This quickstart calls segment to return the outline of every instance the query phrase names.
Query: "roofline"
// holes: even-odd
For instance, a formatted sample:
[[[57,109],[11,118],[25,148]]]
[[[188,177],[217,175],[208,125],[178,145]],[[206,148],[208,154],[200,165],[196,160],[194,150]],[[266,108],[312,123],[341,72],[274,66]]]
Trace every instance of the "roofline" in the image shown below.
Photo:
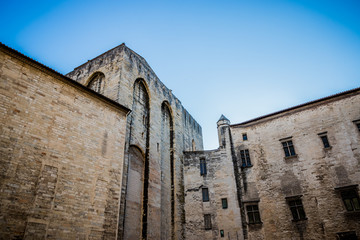
[[[307,102],[303,104],[298,105],[288,108],[272,113],[261,116],[247,121],[235,124],[229,125],[232,127],[236,127],[244,125],[251,123],[274,116],[284,113],[299,109],[300,111],[300,108],[314,104],[321,103],[330,100],[343,96],[356,93],[356,92],[360,91],[360,87],[349,90],[331,95],[326,97],[311,101]]]
[[[89,62],[99,58],[112,51],[117,48],[126,46],[125,43],[123,43],[119,45],[97,56],[78,66],[71,71],[71,72],[78,69],[82,67]]]
[[[114,107],[123,111],[127,114],[132,111],[130,109],[122,105],[117,102],[102,95],[67,77],[62,74],[27,56],[23,54],[18,51],[11,48],[0,42],[0,50],[17,59],[28,64],[33,67],[37,68],[37,69],[54,77],[74,87],[84,91],[113,106]]]

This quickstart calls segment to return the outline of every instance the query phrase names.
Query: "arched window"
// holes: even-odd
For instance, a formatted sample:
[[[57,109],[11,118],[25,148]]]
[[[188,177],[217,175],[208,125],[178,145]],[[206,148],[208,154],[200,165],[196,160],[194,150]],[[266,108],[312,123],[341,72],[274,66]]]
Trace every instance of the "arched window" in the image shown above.
[[[87,87],[99,93],[102,93],[104,84],[104,77],[105,77],[103,73],[100,72],[96,72],[91,78],[91,79],[88,84]]]

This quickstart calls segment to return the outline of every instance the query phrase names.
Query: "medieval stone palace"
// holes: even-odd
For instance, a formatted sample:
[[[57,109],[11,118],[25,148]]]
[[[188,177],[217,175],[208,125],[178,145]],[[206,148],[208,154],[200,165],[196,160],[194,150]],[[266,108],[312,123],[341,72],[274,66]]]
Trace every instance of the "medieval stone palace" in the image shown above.
[[[360,203],[359,194],[360,172],[360,88],[354,89],[256,118],[242,123],[233,124],[223,115],[218,122],[219,149],[203,150],[202,128],[173,94],[158,78],[144,58],[122,44],[85,63],[65,76],[1,43],[0,50],[0,239],[112,239],[116,240],[155,239],[230,239],[234,240],[255,239],[357,239],[360,235]]]

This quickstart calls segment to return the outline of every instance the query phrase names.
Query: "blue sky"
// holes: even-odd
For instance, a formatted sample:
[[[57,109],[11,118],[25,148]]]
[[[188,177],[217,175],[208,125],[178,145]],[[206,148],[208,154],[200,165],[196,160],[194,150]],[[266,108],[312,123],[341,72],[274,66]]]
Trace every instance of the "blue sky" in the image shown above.
[[[289,107],[360,86],[360,1],[340,0],[305,0],[301,1],[263,0],[243,1],[239,0],[205,1],[176,1],[107,1],[79,1],[33,1],[1,0],[0,5],[1,42],[64,74],[70,71],[77,66],[124,42],[132,49],[144,57],[161,80],[180,99],[182,103],[202,126],[205,150],[218,148],[216,122],[223,113],[233,123],[237,123]]]

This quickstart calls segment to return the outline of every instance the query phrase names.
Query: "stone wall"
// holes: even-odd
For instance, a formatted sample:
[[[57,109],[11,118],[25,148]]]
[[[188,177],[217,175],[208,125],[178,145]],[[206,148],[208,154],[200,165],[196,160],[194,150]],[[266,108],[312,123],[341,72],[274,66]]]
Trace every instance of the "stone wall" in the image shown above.
[[[242,165],[240,151],[248,148],[252,166],[239,169],[241,173],[239,177],[242,184],[242,200],[246,207],[246,202],[258,202],[262,224],[249,224],[247,230],[249,239],[336,239],[338,233],[342,232],[355,231],[360,236],[359,211],[350,212],[346,210],[341,197],[341,187],[350,186],[358,193],[359,189],[356,185],[360,184],[360,133],[353,121],[360,119],[360,89],[349,92],[284,111],[240,124],[231,125],[231,131],[234,142],[234,149],[240,166]],[[294,221],[288,203],[292,197],[298,197],[302,202],[306,216],[306,220]],[[285,157],[282,142],[292,140],[296,155]],[[321,139],[326,134],[331,147],[325,148]],[[242,135],[246,133],[248,139],[244,141]]]
[[[118,212],[121,195],[121,186],[123,167],[127,109],[89,90],[48,68],[2,45],[0,52],[0,126],[0,156],[0,239],[116,239],[118,220]]]
[[[230,148],[219,148],[221,149],[209,151],[185,152],[184,171],[185,201],[185,205],[186,221],[185,225],[186,233],[186,239],[221,239],[221,230],[225,239],[243,239],[243,235],[240,212],[233,166],[232,159],[228,157]],[[211,227],[206,230],[204,216],[209,213],[211,217]],[[201,175],[200,164],[201,159],[206,162],[206,174]],[[202,192],[203,188],[207,188],[209,193],[209,201],[204,201]],[[223,201],[226,201],[227,205],[223,207]]]
[[[125,171],[123,182],[123,198],[121,203],[119,228],[121,232],[119,239],[123,236],[128,239],[124,233],[124,228],[126,212],[129,207],[125,197],[128,186],[128,168],[131,161],[128,154],[130,146],[136,146],[143,153],[144,169],[142,204],[144,217],[141,222],[137,221],[138,225],[142,224],[142,232],[141,237],[147,237],[151,239],[182,239],[184,234],[184,220],[183,163],[183,150],[203,149],[201,126],[196,122],[167,87],[159,80],[154,72],[143,58],[123,44],[78,67],[67,76],[86,86],[95,74],[99,72],[104,74],[104,86],[100,93],[134,110],[128,118],[127,129],[125,163],[124,167]],[[141,82],[148,97],[148,107],[141,110],[134,105],[136,98],[134,87],[136,82]],[[138,126],[143,123],[148,125],[141,131]]]

